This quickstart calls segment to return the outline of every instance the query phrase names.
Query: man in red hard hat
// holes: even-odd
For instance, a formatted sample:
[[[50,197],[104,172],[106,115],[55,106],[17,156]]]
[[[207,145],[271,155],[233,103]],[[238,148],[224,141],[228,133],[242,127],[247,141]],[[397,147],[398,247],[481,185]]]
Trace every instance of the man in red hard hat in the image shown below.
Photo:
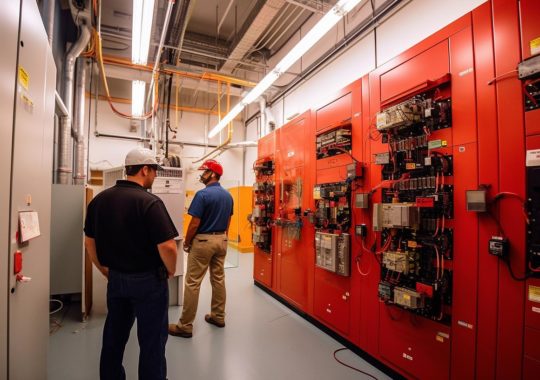
[[[224,264],[227,247],[227,233],[233,211],[233,200],[228,191],[221,187],[219,181],[223,173],[223,167],[216,160],[207,160],[197,169],[203,171],[199,179],[206,187],[196,193],[188,211],[192,218],[188,227],[184,243],[184,249],[188,254],[188,263],[184,291],[184,298],[182,314],[177,324],[169,324],[169,334],[185,338],[192,338],[193,324],[197,310],[200,286],[208,268],[210,268],[210,278],[212,289],[211,312],[205,315],[205,321],[218,327],[225,327],[225,311],[226,293],[224,277]]]

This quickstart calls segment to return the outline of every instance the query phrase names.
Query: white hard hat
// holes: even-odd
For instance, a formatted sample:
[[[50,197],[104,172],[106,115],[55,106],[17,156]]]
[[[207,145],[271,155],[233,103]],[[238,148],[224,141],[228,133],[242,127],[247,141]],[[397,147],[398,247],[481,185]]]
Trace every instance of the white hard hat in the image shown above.
[[[126,155],[125,162],[125,166],[146,165],[155,165],[158,169],[162,170],[163,168],[158,164],[154,154],[150,149],[139,147],[132,150]]]

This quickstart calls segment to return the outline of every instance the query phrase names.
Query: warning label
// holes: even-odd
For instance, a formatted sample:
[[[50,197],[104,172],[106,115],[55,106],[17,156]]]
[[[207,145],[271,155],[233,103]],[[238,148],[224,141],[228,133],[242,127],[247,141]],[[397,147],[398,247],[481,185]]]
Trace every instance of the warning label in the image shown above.
[[[536,302],[540,303],[540,287],[530,285],[528,289],[528,297],[529,301]]]

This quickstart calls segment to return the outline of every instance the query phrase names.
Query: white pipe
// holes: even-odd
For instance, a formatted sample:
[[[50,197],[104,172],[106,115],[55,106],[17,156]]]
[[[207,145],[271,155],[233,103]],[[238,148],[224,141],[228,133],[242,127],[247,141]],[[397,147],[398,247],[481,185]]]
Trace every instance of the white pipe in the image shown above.
[[[52,47],[54,32],[55,9],[55,6],[56,0],[48,0],[47,9],[47,31],[49,45],[52,49]]]
[[[261,138],[265,136],[268,132],[268,128],[266,114],[266,101],[262,95],[259,99],[260,114],[261,120],[261,130],[260,128],[261,135],[257,137]]]
[[[234,0],[230,0],[230,1],[222,17],[222,18],[219,23],[217,29],[217,34],[219,34],[221,27],[225,20],[234,2]]]
[[[154,81],[154,77],[158,69],[160,59],[164,45],[164,43],[168,28],[173,7],[175,0],[169,0],[164,23],[158,48],[157,54],[152,72],[152,77],[148,92],[147,103],[150,98],[153,91]]]

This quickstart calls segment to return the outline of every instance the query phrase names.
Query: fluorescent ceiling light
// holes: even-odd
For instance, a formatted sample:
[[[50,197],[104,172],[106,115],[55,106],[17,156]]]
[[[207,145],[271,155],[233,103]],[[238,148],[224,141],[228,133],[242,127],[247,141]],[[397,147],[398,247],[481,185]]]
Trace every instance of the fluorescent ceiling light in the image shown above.
[[[214,137],[248,105],[254,101],[272,85],[278,77],[287,71],[287,70],[331,29],[332,29],[343,16],[363,0],[340,0],[337,4],[328,11],[321,19],[302,39],[298,44],[294,46],[268,74],[222,119],[209,133],[209,138]]]
[[[150,40],[152,25],[154,5],[154,0],[133,0],[132,34],[132,62],[136,64],[146,65],[148,58]]]
[[[140,117],[143,115],[144,111],[145,87],[145,82],[138,80],[136,81],[132,81],[132,116],[136,117]]]

